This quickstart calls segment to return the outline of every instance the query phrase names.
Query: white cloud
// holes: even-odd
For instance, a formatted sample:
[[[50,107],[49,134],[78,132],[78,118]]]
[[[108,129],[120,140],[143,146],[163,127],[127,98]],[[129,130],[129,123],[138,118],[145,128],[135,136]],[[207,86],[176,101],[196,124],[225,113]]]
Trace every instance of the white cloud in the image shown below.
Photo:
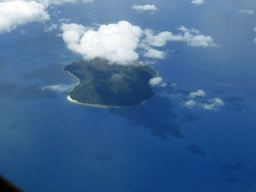
[[[193,0],[191,3],[193,4],[200,5],[205,3],[204,0]]]
[[[193,100],[192,99],[186,102],[185,103],[184,105],[189,108],[196,107],[196,106],[202,108],[206,110],[217,110],[218,107],[224,106],[224,102],[219,98],[216,98],[208,100],[209,103],[200,103]]]
[[[207,101],[211,104],[203,104],[203,108],[207,110],[216,110],[216,108],[224,105],[224,102],[219,98],[213,98],[215,99],[211,99]]]
[[[190,108],[195,106],[197,104],[194,100],[190,100],[186,102],[185,101],[185,106]]]
[[[203,90],[199,90],[195,92],[191,92],[189,95],[189,98],[194,98],[198,96],[205,97],[206,96]]]
[[[57,29],[57,24],[51,24],[51,26],[49,26],[49,27],[44,29],[44,32],[50,32],[56,29]]]
[[[157,86],[163,84],[163,79],[160,77],[155,77],[149,80],[149,85],[154,86],[152,87]]]
[[[121,21],[115,24],[103,25],[99,25],[97,31],[93,28],[87,28],[81,25],[75,24],[76,23],[68,24],[62,23],[61,27],[63,40],[67,43],[67,46],[70,50],[83,56],[86,61],[98,57],[108,59],[112,63],[117,63],[125,65],[132,63],[140,57],[137,51],[144,53],[144,57],[149,57],[159,59],[164,59],[167,53],[156,49],[156,47],[163,47],[169,42],[175,41],[186,42],[188,46],[201,47],[213,47],[217,45],[213,43],[213,39],[209,36],[200,35],[200,32],[194,29],[186,29],[184,26],[178,29],[184,33],[176,35],[168,31],[161,32],[155,36],[153,30],[148,29],[142,30],[140,27],[132,25],[126,21]]]
[[[143,30],[146,37],[142,41],[140,45],[142,47],[145,49],[150,49],[150,46],[160,47],[165,46],[167,42],[178,41],[182,42],[186,42],[188,46],[197,47],[213,47],[217,46],[214,42],[214,40],[209,36],[199,35],[199,31],[192,28],[190,30],[182,26],[177,30],[181,31],[185,34],[178,34],[176,35],[171,32],[165,31],[166,32],[161,32],[157,35],[154,35],[153,30],[147,29]],[[195,33],[196,35],[192,34]]]
[[[63,32],[63,38],[67,45],[69,49],[84,56],[83,57],[88,60],[97,57],[108,59],[111,63],[116,62],[122,64],[128,64],[133,61],[137,60],[139,57],[138,53],[135,51],[137,48],[140,41],[140,37],[142,36],[143,32],[140,27],[132,25],[126,21],[121,21],[116,24],[101,25],[97,31],[91,29],[87,29],[81,25],[73,24],[62,24],[61,28]]]
[[[50,85],[46,86],[43,86],[39,88],[43,91],[46,90],[48,90],[56,92],[63,92],[68,91],[74,86],[72,85]]]
[[[169,95],[173,102],[180,104],[180,103],[184,106],[191,109],[194,108],[208,110],[218,110],[219,108],[224,106],[224,101],[219,98],[212,98],[205,102],[199,101],[201,100],[196,97],[200,96],[205,97],[206,95],[203,90],[199,90],[195,92],[191,92],[187,98],[187,96],[177,92]],[[175,87],[178,84],[174,84]],[[173,86],[173,84],[170,85]]]
[[[254,14],[254,11],[252,10],[239,10],[239,13],[252,14]]]
[[[144,57],[149,57],[159,59],[164,59],[166,55],[166,53],[165,52],[150,48],[149,48],[145,54],[144,53]]]
[[[133,4],[132,9],[134,9],[140,12],[145,11],[151,11],[152,12],[157,10],[158,9],[154,6],[156,5],[134,5]]]
[[[188,46],[197,47],[213,47],[217,46],[217,45],[213,43],[213,39],[209,36],[199,35],[193,35],[189,32],[185,32],[183,37],[183,41],[187,42]]]
[[[1,2],[0,5],[0,33],[5,32],[9,32],[15,29],[16,29],[17,26],[24,25],[28,23],[36,22],[40,21],[43,22],[50,19],[50,17],[48,13],[44,10],[44,6],[41,4],[34,1],[30,2],[28,2],[16,0],[16,1]]]
[[[78,45],[80,41],[81,36],[85,33],[86,29],[83,25],[80,25],[72,23],[73,24],[62,24],[61,26],[61,30],[65,32],[62,35],[63,39],[67,44],[68,48],[75,51],[75,50]]]
[[[179,30],[185,33],[185,32],[189,32],[197,34],[199,34],[201,33],[197,30],[193,28],[189,29],[185,28],[187,27],[181,26],[177,29]]]
[[[145,47],[148,46],[152,46],[161,47],[165,45],[169,41],[182,41],[182,36],[181,34],[177,35],[173,35],[172,33],[167,31],[163,32],[161,32],[157,35],[154,35],[154,34],[153,30],[147,29],[146,30],[145,28],[144,33],[146,37],[142,42],[141,46]]]

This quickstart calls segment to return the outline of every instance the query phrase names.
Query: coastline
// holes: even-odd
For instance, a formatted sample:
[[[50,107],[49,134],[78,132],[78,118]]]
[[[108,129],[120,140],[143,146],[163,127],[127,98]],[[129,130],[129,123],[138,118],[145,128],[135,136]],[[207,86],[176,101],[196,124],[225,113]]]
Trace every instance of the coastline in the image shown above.
[[[107,106],[96,104],[81,103],[75,100],[73,100],[68,94],[67,98],[69,101],[74,103],[86,106],[94,107],[101,108],[119,108],[121,107],[115,106]]]
[[[86,106],[101,108],[121,108],[118,106],[107,106],[103,105],[95,104],[81,103],[77,101],[72,99],[69,94],[67,97],[67,98],[70,102]],[[80,80],[74,75],[68,71],[67,71],[69,75],[70,75],[77,79],[78,83],[77,82],[76,86],[80,84]],[[71,89],[71,91],[73,90],[75,86]]]
[[[108,106],[96,104],[81,103],[77,101],[72,99],[69,94],[67,97],[67,100],[73,103],[75,103],[81,105],[93,107],[102,108],[129,108],[134,107],[145,104],[145,102],[153,98],[153,97],[150,98],[146,100],[143,100],[140,104],[132,106],[120,107],[122,106]],[[77,79],[78,83],[77,82],[76,86],[80,84],[80,80],[74,75],[68,71],[67,71],[69,75],[70,75]],[[158,77],[158,71],[157,71],[150,65],[149,65],[152,69],[156,71],[157,73],[155,77]],[[75,85],[71,90],[70,92],[74,89]]]
[[[80,83],[80,80],[74,75],[68,71],[66,71],[67,73],[77,79],[78,82],[77,85]]]

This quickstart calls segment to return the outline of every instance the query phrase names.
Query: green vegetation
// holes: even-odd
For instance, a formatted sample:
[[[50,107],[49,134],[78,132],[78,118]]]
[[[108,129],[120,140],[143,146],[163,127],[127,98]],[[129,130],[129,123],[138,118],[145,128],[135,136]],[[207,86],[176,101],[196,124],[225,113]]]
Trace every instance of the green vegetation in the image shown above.
[[[96,58],[88,62],[83,60],[69,64],[65,66],[65,70],[76,76],[81,82],[76,86],[73,89],[69,94],[72,99],[77,101],[81,103],[92,104],[96,104],[108,106],[132,106],[137,105],[150,98],[154,95],[152,89],[148,83],[151,78],[157,76],[157,72],[153,68],[148,65],[129,65],[127,66],[115,64],[108,64],[109,61],[98,58]]]

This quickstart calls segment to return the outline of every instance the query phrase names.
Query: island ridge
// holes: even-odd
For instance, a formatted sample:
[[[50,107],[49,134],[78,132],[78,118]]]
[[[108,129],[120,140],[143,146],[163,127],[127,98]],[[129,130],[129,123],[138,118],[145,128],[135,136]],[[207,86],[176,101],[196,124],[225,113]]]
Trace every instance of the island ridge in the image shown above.
[[[81,104],[89,105],[97,107],[128,107],[137,105],[142,103],[146,100],[150,99],[154,94],[149,82],[150,79],[157,76],[157,73],[151,66],[138,64],[131,65],[109,64],[108,61],[100,58],[96,58],[89,61],[82,60],[66,65],[64,69],[79,80],[79,83],[73,88],[69,94],[68,99],[74,102]]]

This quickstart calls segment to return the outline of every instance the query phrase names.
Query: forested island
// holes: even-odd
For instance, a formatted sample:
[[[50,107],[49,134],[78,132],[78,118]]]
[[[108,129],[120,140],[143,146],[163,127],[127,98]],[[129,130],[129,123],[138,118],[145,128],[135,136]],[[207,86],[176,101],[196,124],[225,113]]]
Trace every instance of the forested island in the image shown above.
[[[150,99],[154,94],[149,82],[150,79],[157,76],[157,72],[149,65],[129,65],[109,64],[107,60],[96,58],[89,61],[82,60],[66,65],[64,69],[78,79],[79,83],[73,88],[69,94],[68,99],[77,103],[82,104],[100,107],[125,107],[134,106],[142,103],[146,100]]]

